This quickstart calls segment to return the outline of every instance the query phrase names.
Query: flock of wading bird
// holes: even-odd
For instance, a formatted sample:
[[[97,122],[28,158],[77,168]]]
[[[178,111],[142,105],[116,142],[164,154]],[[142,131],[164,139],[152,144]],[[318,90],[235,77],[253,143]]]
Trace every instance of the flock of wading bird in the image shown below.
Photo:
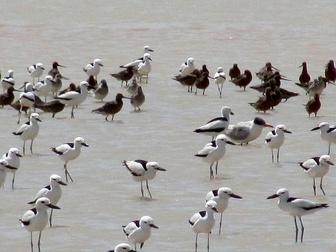
[[[42,63],[38,63],[27,68],[28,72],[32,78],[32,83],[26,81],[21,89],[14,89],[15,82],[12,69],[8,71],[8,75],[0,80],[4,91],[0,96],[0,103],[2,107],[9,105],[18,111],[18,125],[23,111],[30,118],[29,122],[21,125],[13,134],[19,136],[23,141],[23,154],[25,154],[25,144],[27,140],[31,141],[30,150],[33,154],[33,143],[39,132],[39,124],[41,120],[38,113],[30,111],[38,109],[48,113],[52,113],[52,117],[63,110],[65,106],[71,107],[71,118],[74,118],[74,109],[87,99],[90,93],[94,98],[103,102],[109,91],[107,81],[103,79],[98,84],[98,75],[103,65],[101,59],[96,59],[91,63],[85,66],[83,70],[88,76],[87,80],[81,82],[78,87],[72,82],[66,89],[62,90],[62,80],[69,80],[60,73],[58,67],[64,67],[57,62],[53,63],[51,69],[41,82],[40,78],[45,70]],[[247,143],[260,137],[263,127],[274,127],[259,117],[251,121],[230,125],[231,108],[224,106],[221,111],[222,116],[211,120],[194,131],[198,133],[210,135],[213,141],[209,143],[195,155],[210,163],[210,178],[214,178],[213,167],[216,163],[215,173],[217,174],[219,160],[226,154],[226,144]],[[121,66],[122,70],[110,76],[115,77],[132,97],[127,97],[119,92],[114,100],[106,103],[92,112],[104,115],[107,122],[110,115],[113,122],[114,116],[123,108],[123,98],[129,99],[135,110],[139,110],[145,101],[145,96],[141,86],[143,82],[148,83],[148,77],[151,70],[151,58],[149,46],[145,46],[143,57]],[[48,222],[48,215],[47,210],[51,208],[48,225],[52,226],[52,217],[53,209],[59,209],[57,204],[62,194],[61,185],[66,186],[59,175],[53,173],[50,177],[50,184],[40,190],[29,204],[34,204],[35,207],[27,211],[20,220],[22,224],[31,234],[31,251],[33,251],[33,232],[39,232],[38,247],[40,252],[41,234]],[[261,80],[261,84],[250,87],[264,94],[256,102],[250,103],[258,112],[272,109],[283,101],[299,94],[281,87],[281,80],[290,81],[268,62],[255,75]],[[230,198],[243,199],[238,195],[234,194],[230,188],[223,187],[207,193],[205,210],[194,214],[189,221],[190,225],[196,234],[195,251],[197,251],[199,233],[206,233],[208,237],[207,251],[210,249],[209,242],[210,234],[215,224],[214,212],[221,213],[219,228],[221,234],[222,217]],[[222,67],[218,67],[217,71],[212,78],[205,64],[199,71],[195,67],[193,58],[188,58],[186,62],[181,65],[179,72],[173,79],[188,87],[188,92],[193,92],[193,88],[202,90],[204,95],[212,79],[217,86],[220,97],[222,97],[223,85],[226,80],[226,75]],[[304,88],[309,99],[305,107],[310,117],[313,112],[316,116],[321,106],[320,97],[328,83],[335,83],[336,77],[336,70],[332,59],[325,67],[325,73],[312,81],[307,69],[306,61],[301,64],[302,70],[297,85]],[[326,203],[316,203],[308,200],[290,197],[287,189],[283,188],[267,199],[279,198],[279,207],[294,217],[296,232],[295,241],[298,242],[298,232],[297,217],[301,225],[301,243],[303,240],[304,228],[300,216],[312,213],[320,209],[328,207]],[[119,244],[111,251],[136,251],[139,243],[141,249],[151,234],[151,228],[158,228],[150,216],[144,216],[138,220],[133,221],[123,227],[123,231],[130,243],[134,244],[134,250],[126,243]],[[135,181],[141,183],[141,194],[144,198],[143,181],[151,199],[148,181],[154,178],[157,171],[166,171],[156,162],[138,159],[130,161],[122,161],[124,165],[130,173]],[[315,178],[320,178],[320,188],[325,195],[322,183],[323,179],[332,164],[329,154],[309,159],[299,164],[309,177],[313,178],[313,189],[316,196]],[[80,156],[82,146],[89,147],[82,137],[76,137],[73,143],[67,143],[51,149],[64,162],[64,168],[66,181],[74,181],[67,168],[68,162]],[[0,188],[4,185],[7,173],[13,173],[12,187],[14,190],[15,174],[19,167],[22,155],[18,149],[13,147],[0,159]],[[279,124],[270,132],[266,135],[265,143],[272,151],[272,162],[276,162],[272,150],[277,149],[276,161],[279,163],[279,151],[285,139],[285,133],[291,133],[284,124]],[[251,83],[252,75],[250,70],[241,71],[235,63],[229,71],[230,82],[244,89]],[[329,142],[329,152],[331,143],[336,143],[336,127],[326,123],[322,123],[312,130],[320,130],[322,140]],[[20,91],[19,99],[14,102],[15,96],[14,91]],[[47,101],[51,94],[54,99]]]

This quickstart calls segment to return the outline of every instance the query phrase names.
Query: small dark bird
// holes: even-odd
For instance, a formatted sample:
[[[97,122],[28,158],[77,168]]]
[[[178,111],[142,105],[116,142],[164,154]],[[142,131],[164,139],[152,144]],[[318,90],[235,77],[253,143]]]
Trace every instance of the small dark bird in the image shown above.
[[[40,101],[42,102],[37,102],[35,101],[34,107],[40,109],[45,112],[50,113],[52,113],[52,118],[54,118],[56,113],[60,112],[64,109],[65,105],[58,100],[51,100],[53,101],[46,102]]]
[[[280,87],[279,88],[282,99],[286,100],[283,102],[286,102],[289,98],[294,97],[299,95],[299,93],[293,92]]]
[[[60,71],[59,73],[58,67],[61,67],[65,68],[65,66],[59,64],[59,63],[55,61],[54,63],[53,61],[52,68],[53,69],[49,70],[48,75],[51,75],[53,78],[57,75],[55,74],[60,74]]]
[[[105,79],[102,79],[98,87],[96,88],[98,89],[93,90],[94,98],[101,101],[102,103],[103,101],[103,99],[108,95],[109,89],[107,83]]]
[[[59,92],[59,95],[61,95],[68,92],[72,91],[76,91],[77,90],[77,86],[73,83],[70,83],[68,87],[68,88],[65,89]]]
[[[14,87],[10,86],[7,90],[7,92],[0,95],[0,105],[3,107],[7,105],[9,105],[13,102],[15,97],[13,92],[15,91]]]
[[[271,78],[273,74],[273,70],[279,71],[278,69],[273,66],[272,66],[271,62],[267,62],[264,67],[262,67],[257,73],[256,71],[256,75],[261,81],[265,81]]]
[[[308,72],[307,67],[307,63],[305,62],[304,61],[300,67],[302,67],[302,71],[299,77],[299,81],[301,84],[310,83],[308,82],[312,79],[311,78]]]
[[[203,72],[207,72],[209,76],[209,73],[210,75],[208,68],[207,70],[207,66],[205,64],[201,67],[203,68],[200,70],[201,75]]]
[[[90,75],[88,79],[87,80],[88,83],[91,88],[92,89],[96,89],[98,87],[98,83],[96,79],[95,79],[93,75]]]
[[[111,121],[113,121],[114,117],[114,115],[118,113],[122,108],[123,107],[123,103],[122,99],[125,98],[129,99],[129,98],[124,96],[120,93],[119,92],[116,96],[115,100],[105,103],[102,107],[92,110],[92,112],[100,114],[105,115],[105,120],[108,121],[108,116],[110,116],[111,114],[112,118]]]
[[[258,112],[260,111],[264,111],[265,114],[266,112],[266,111],[271,109],[273,101],[272,98],[272,92],[271,88],[267,87],[265,91],[265,96],[261,96],[257,101],[253,103],[249,103],[251,106],[255,108]]]
[[[245,69],[244,74],[242,74],[235,78],[231,80],[230,81],[241,88],[242,86],[244,89],[244,91],[246,91],[246,87],[252,80],[252,75],[250,71]]]
[[[280,104],[280,103],[282,99],[280,88],[272,85],[271,90],[272,90],[271,95],[272,99],[271,108],[272,109],[279,104]]]
[[[241,72],[237,64],[233,64],[233,66],[229,71],[229,75],[231,79],[231,80],[237,78],[240,74],[241,76]]]
[[[209,73],[205,71],[201,74],[201,75],[195,82],[196,92],[195,90],[195,95],[197,95],[197,89],[203,89],[203,96],[205,93],[206,88],[208,88],[210,83],[209,78]]]
[[[128,66],[126,69],[120,71],[120,72],[113,74],[109,74],[113,77],[120,81],[121,81],[121,86],[123,86],[123,82],[126,82],[126,87],[127,85],[129,80],[132,79],[132,78],[134,74],[133,66]]]
[[[136,93],[131,96],[130,101],[131,105],[134,107],[134,111],[138,110],[137,109],[137,107],[140,112],[140,107],[145,101],[145,96],[144,94],[141,86],[138,86],[137,91]]]
[[[321,107],[321,104],[320,99],[318,94],[316,93],[314,96],[314,98],[310,99],[307,103],[305,107],[307,112],[310,118],[310,114],[314,113],[316,118],[317,114],[317,113]]]
[[[326,66],[325,69],[325,78],[330,82],[331,82],[335,83],[336,79],[336,69],[334,65],[334,61],[332,60],[330,60]]]

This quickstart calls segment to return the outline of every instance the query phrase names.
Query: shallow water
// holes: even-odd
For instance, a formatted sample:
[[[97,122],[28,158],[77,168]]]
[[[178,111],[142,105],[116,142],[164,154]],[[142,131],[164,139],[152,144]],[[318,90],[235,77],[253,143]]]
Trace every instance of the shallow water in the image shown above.
[[[318,132],[309,131],[322,121],[336,123],[334,100],[336,87],[329,85],[321,99],[323,105],[316,118],[309,118],[303,106],[308,101],[304,91],[295,85],[301,70],[298,66],[305,60],[308,64],[308,69],[313,79],[324,73],[324,65],[335,56],[334,40],[336,33],[333,20],[336,2],[330,1],[240,1],[213,1],[208,6],[201,1],[186,2],[176,1],[125,1],[114,4],[109,1],[90,2],[74,1],[48,2],[32,1],[23,3],[8,1],[2,4],[3,13],[0,17],[1,49],[0,70],[5,76],[7,69],[13,69],[17,87],[30,78],[25,67],[41,61],[48,70],[54,60],[68,67],[60,70],[71,81],[64,81],[64,87],[73,81],[77,84],[87,78],[81,68],[96,58],[100,58],[104,65],[98,78],[107,80],[110,90],[108,100],[112,100],[118,92],[127,93],[109,74],[119,71],[118,66],[141,56],[143,46],[149,44],[155,51],[152,55],[152,70],[148,84],[143,85],[146,101],[140,112],[134,112],[127,99],[121,112],[116,115],[114,122],[105,122],[103,116],[89,112],[102,104],[89,97],[75,112],[75,119],[70,119],[70,108],[66,108],[53,119],[50,114],[41,113],[40,133],[34,144],[35,153],[21,158],[21,169],[17,172],[15,190],[10,189],[11,174],[7,178],[5,187],[0,194],[0,238],[2,251],[29,251],[29,235],[21,226],[18,220],[29,207],[26,202],[30,201],[41,187],[47,185],[51,174],[56,173],[64,177],[63,164],[49,148],[82,136],[91,147],[83,149],[80,157],[67,165],[75,181],[64,188],[59,211],[54,211],[54,227],[45,229],[42,235],[42,251],[107,251],[119,243],[127,241],[120,227],[144,215],[150,215],[159,227],[145,244],[143,251],[193,251],[195,235],[186,221],[196,212],[204,209],[204,197],[208,191],[224,186],[231,187],[243,200],[232,199],[223,219],[223,234],[218,236],[218,222],[212,233],[210,251],[330,251],[335,248],[335,168],[331,168],[324,181],[324,186],[327,196],[313,196],[311,179],[303,173],[297,162],[327,153],[327,144],[320,139]],[[228,81],[224,84],[223,98],[219,98],[215,84],[208,88],[205,96],[187,93],[186,89],[170,78],[177,74],[181,63],[193,56],[197,67],[206,64],[212,76],[219,65],[227,71],[236,62],[242,70],[249,69],[254,72],[270,61],[293,81],[283,82],[282,87],[301,93],[267,113],[257,113],[246,103],[255,101],[260,94],[248,88],[245,93]],[[273,125],[284,123],[294,134],[288,135],[280,154],[280,164],[271,164],[270,152],[262,141],[268,130],[264,130],[260,138],[246,146],[228,146],[226,155],[220,162],[219,173],[214,180],[209,180],[209,165],[194,156],[211,138],[193,133],[194,129],[220,114],[222,105],[230,105],[235,115],[230,118],[232,123],[250,120],[259,115]],[[290,194],[329,204],[330,208],[303,218],[305,228],[305,242],[294,244],[294,224],[292,218],[279,210],[275,200],[266,200],[267,196],[275,193],[280,187],[288,187]],[[132,180],[120,162],[139,158],[156,161],[168,171],[159,173],[150,184],[153,200],[140,198],[140,186]],[[17,112],[10,108],[0,110],[1,140],[0,153],[6,153],[10,147],[22,147],[22,141],[10,133],[17,129]],[[199,235],[199,251],[206,250],[206,235]],[[332,146],[331,157],[335,156],[336,148]],[[252,85],[260,81],[254,76]]]

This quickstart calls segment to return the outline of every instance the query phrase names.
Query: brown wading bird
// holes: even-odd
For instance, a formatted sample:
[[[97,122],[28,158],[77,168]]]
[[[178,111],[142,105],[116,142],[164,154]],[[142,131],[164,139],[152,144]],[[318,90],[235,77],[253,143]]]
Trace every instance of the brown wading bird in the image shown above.
[[[33,107],[40,109],[45,112],[50,113],[52,113],[52,118],[54,118],[56,113],[60,112],[64,109],[65,105],[58,100],[54,100],[47,102],[39,101],[35,100]]]
[[[105,103],[102,107],[92,110],[93,113],[101,114],[106,116],[104,120],[108,121],[108,116],[110,116],[111,114],[112,118],[111,121],[113,121],[114,117],[114,115],[118,113],[122,108],[123,107],[123,103],[122,99],[124,98],[131,99],[129,98],[124,96],[120,93],[119,92],[116,96],[115,100]]]
[[[70,83],[68,87],[63,90],[59,92],[59,95],[61,95],[71,91],[76,91],[77,89],[76,85],[74,83]]]
[[[145,101],[145,96],[144,94],[141,86],[138,86],[137,92],[131,96],[130,101],[131,105],[134,107],[134,111],[136,111],[138,108],[139,112],[141,110],[140,107]]]
[[[10,86],[7,90],[7,92],[0,95],[0,105],[3,107],[7,105],[10,105],[13,101],[15,97],[13,92],[15,91],[14,87]]]
[[[335,83],[336,79],[336,69],[334,65],[334,61],[332,60],[330,60],[326,66],[325,69],[325,78],[330,82],[331,82]]]
[[[229,71],[229,75],[231,80],[237,78],[241,73],[241,72],[237,64],[233,64],[233,66]]]
[[[249,103],[251,106],[255,108],[258,112],[260,111],[264,111],[265,114],[266,112],[266,111],[271,109],[273,102],[272,96],[272,92],[271,88],[267,87],[265,91],[265,96],[261,96],[257,101],[253,103]]]
[[[119,81],[121,81],[121,86],[123,86],[123,82],[126,82],[126,87],[127,85],[129,80],[132,79],[132,78],[134,74],[134,67],[132,66],[128,66],[126,69],[122,70],[119,72],[114,74],[110,74],[111,76],[115,78]]]
[[[179,82],[184,86],[187,86],[188,88],[188,92],[192,92],[192,88],[194,85],[196,81],[200,76],[200,71],[198,69],[194,69],[192,73],[185,76],[178,75],[173,78],[173,80],[175,80]]]
[[[107,83],[105,79],[102,79],[98,87],[96,88],[98,89],[93,90],[94,98],[101,101],[102,103],[103,101],[103,99],[107,96],[109,91]]]
[[[317,114],[317,113],[321,107],[321,103],[319,97],[320,96],[316,93],[314,96],[314,98],[310,99],[305,106],[306,110],[308,113],[308,114],[310,118],[310,114],[314,113],[316,118]]]
[[[196,88],[195,95],[197,95],[197,89],[203,89],[203,95],[205,94],[205,90],[208,88],[210,83],[209,78],[209,73],[207,71],[203,71],[205,72],[202,72],[200,77],[195,81],[195,86]]]
[[[267,62],[264,67],[262,67],[257,73],[256,71],[256,75],[261,81],[265,81],[272,77],[273,73],[273,70],[279,71],[278,69],[273,66],[272,66],[271,62]]]
[[[302,71],[299,77],[299,82],[302,84],[308,83],[311,79],[311,78],[308,72],[307,67],[307,63],[305,62],[304,61],[300,67],[302,67]]]
[[[241,88],[243,87],[244,89],[244,91],[246,91],[246,87],[252,80],[252,75],[250,71],[249,70],[245,70],[244,73],[235,78],[231,80],[230,81]]]

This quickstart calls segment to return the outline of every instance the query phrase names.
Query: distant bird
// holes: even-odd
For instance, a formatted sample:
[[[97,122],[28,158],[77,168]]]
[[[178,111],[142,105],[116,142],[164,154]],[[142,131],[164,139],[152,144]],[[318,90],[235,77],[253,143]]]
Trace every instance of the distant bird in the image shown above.
[[[287,133],[291,134],[292,132],[287,129],[285,125],[281,124],[280,124],[276,126],[275,129],[268,133],[267,134],[265,138],[265,144],[271,149],[272,155],[272,163],[274,163],[274,156],[273,149],[277,149],[277,162],[279,162],[279,156],[280,148],[283,144],[285,139],[285,133]]]
[[[68,87],[63,90],[59,92],[59,95],[62,95],[68,92],[72,91],[76,91],[77,89],[76,85],[74,83],[70,83]]]
[[[233,66],[229,71],[229,75],[231,80],[235,79],[236,78],[241,75],[241,72],[237,64],[235,64],[237,63],[233,64]]]
[[[208,192],[206,196],[206,202],[210,200],[212,200],[216,202],[217,204],[216,208],[219,213],[221,213],[219,228],[219,234],[221,234],[222,221],[223,213],[227,208],[229,203],[229,199],[231,198],[242,199],[242,197],[238,195],[233,193],[231,188],[227,187],[221,187],[221,188]]]
[[[320,135],[321,139],[327,142],[328,142],[328,155],[330,154],[331,144],[331,143],[336,144],[336,127],[335,125],[331,125],[327,122],[322,122],[318,125],[320,126],[315,127],[312,129],[310,130],[313,131],[320,130]]]
[[[209,121],[204,125],[194,130],[194,132],[212,136],[212,138],[213,138],[222,133],[225,133],[229,125],[230,121],[230,115],[234,115],[230,107],[224,105],[221,109],[221,117],[218,117],[213,119]]]
[[[145,100],[145,96],[144,94],[141,86],[138,86],[137,92],[131,96],[130,101],[131,105],[134,107],[134,111],[140,111],[140,106],[142,106],[144,104]]]
[[[226,76],[224,71],[222,67],[219,67],[218,66],[217,71],[214,76],[214,80],[217,85],[218,90],[220,97],[222,97],[223,85],[226,80]]]
[[[10,87],[14,87],[15,83],[14,76],[13,78],[14,72],[13,70],[8,70],[8,76],[5,77],[1,79],[1,84],[3,88],[3,92],[4,92]]]
[[[265,96],[261,96],[256,102],[250,103],[249,104],[253,107],[259,112],[260,111],[264,111],[262,112],[266,113],[266,111],[271,109],[273,104],[272,93],[271,88],[267,87],[265,90]]]
[[[330,82],[331,82],[335,83],[336,79],[336,69],[334,63],[333,59],[332,61],[331,59],[326,66],[325,69],[325,78]]]
[[[73,143],[65,143],[55,148],[51,148],[52,151],[56,153],[59,158],[65,162],[64,166],[65,172],[66,181],[68,182],[68,177],[69,175],[69,179],[73,182],[73,180],[70,174],[67,169],[67,166],[68,162],[75,159],[80,155],[82,146],[89,147],[89,146],[82,137],[76,137]]]
[[[252,75],[250,71],[249,70],[245,70],[244,73],[231,80],[230,81],[241,88],[243,87],[244,89],[244,91],[246,91],[246,87],[252,80]]]
[[[132,250],[131,246],[129,244],[125,243],[121,243],[117,245],[113,250],[109,250],[108,252],[137,252],[134,250]]]
[[[210,163],[210,179],[214,179],[214,173],[212,168],[215,163],[217,162],[225,155],[226,151],[226,144],[228,144],[235,145],[235,144],[227,139],[226,135],[222,134],[220,134],[216,137],[215,144],[211,143],[205,145],[203,149],[198,152],[198,153],[194,155],[197,157],[201,157],[205,162]],[[216,175],[217,173],[217,165],[216,167]]]
[[[143,78],[147,79],[146,80],[146,83],[148,83],[148,76],[152,69],[150,61],[152,61],[152,60],[149,53],[146,53],[145,52],[143,61],[138,64],[137,69],[136,69],[138,74],[140,77],[140,83],[141,83]]]
[[[265,122],[265,120],[259,117],[255,117],[253,121],[240,122],[234,125],[229,125],[228,130],[225,134],[233,141],[241,144],[245,143],[247,144],[252,141],[256,139],[261,135],[262,131],[265,127],[269,127],[272,128],[274,127],[270,124]]]
[[[26,107],[27,107],[29,111],[28,115],[30,118],[31,110],[36,98],[34,93],[33,90],[33,85],[30,83],[25,83],[24,86],[24,92],[21,93],[19,99],[20,107],[19,111],[18,125],[20,122],[21,116],[21,112],[25,106]]]
[[[3,159],[1,159],[0,162],[0,188],[2,188],[4,186],[8,170],[9,171],[15,172],[17,169],[14,167],[9,165],[7,161]]]
[[[63,84],[62,83],[63,78],[65,80],[69,80],[68,78],[63,76],[59,73],[58,73],[52,78],[54,78],[51,86],[51,93],[55,94],[53,95],[57,95],[57,94],[60,90],[61,89]]]
[[[86,81],[88,82],[89,86],[89,88],[94,90],[95,89],[98,87],[98,82],[93,75],[90,75]]]
[[[13,86],[12,86],[8,88],[6,93],[0,94],[0,104],[2,107],[12,104],[12,101],[13,103],[15,97],[14,92],[15,90]]]
[[[208,238],[207,241],[207,251],[209,252],[210,250],[210,246],[209,242],[210,238],[210,234],[215,224],[214,212],[218,212],[217,207],[217,203],[213,200],[209,200],[208,202],[207,200],[205,207],[205,211],[201,211],[197,213],[196,213],[190,218],[189,222],[193,231],[196,233],[195,246],[195,252],[197,252],[198,248],[198,237],[199,233],[203,233],[207,234]]]
[[[303,168],[305,172],[309,177],[313,178],[313,189],[315,197],[316,195],[316,191],[315,178],[321,177],[320,178],[320,188],[324,195],[326,195],[322,185],[323,179],[323,178],[329,171],[329,169],[330,165],[334,165],[335,164],[331,162],[331,157],[328,155],[323,155],[320,157],[313,157],[309,159],[304,162],[298,162],[302,169]]]
[[[195,70],[194,59],[195,58],[189,57],[186,62],[182,64],[179,71],[181,76],[182,77],[186,76],[190,74]]]
[[[200,76],[200,71],[197,69],[195,69],[192,73],[184,76],[178,75],[173,78],[172,79],[177,81],[181,83],[183,86],[187,86],[188,88],[188,92],[192,92],[192,88],[194,85],[196,81]]]
[[[39,63],[32,65],[28,67],[27,66],[27,70],[30,75],[33,79],[33,84],[35,84],[35,78],[36,80],[36,77],[39,82],[39,78],[42,76],[43,72],[45,69],[42,63]]]
[[[91,112],[104,115],[105,117],[106,115],[105,120],[108,121],[108,116],[110,116],[111,114],[112,118],[111,121],[113,121],[115,114],[116,114],[121,110],[123,106],[123,102],[122,99],[124,98],[129,99],[129,98],[124,96],[120,93],[119,92],[116,96],[115,100],[105,103],[102,107],[92,110]]]
[[[56,75],[59,74],[60,74],[60,72],[58,68],[58,67],[62,67],[64,68],[66,67],[60,64],[56,61],[55,60],[52,64],[52,68],[48,71],[48,75],[51,75],[54,79]]]
[[[48,94],[51,93],[52,87],[52,83],[54,83],[53,77],[51,75],[47,75],[44,80],[45,81],[40,81],[34,85],[33,91],[34,90],[36,95],[40,97],[40,96],[44,96],[45,98],[44,102],[46,102]]]
[[[314,202],[304,199],[289,197],[289,192],[286,188],[282,188],[277,191],[277,193],[268,197],[267,198],[267,199],[271,199],[279,197],[278,205],[280,209],[286,212],[294,218],[295,227],[296,229],[295,242],[297,242],[298,238],[298,231],[297,218],[299,219],[301,226],[301,242],[303,242],[304,231],[304,227],[302,221],[301,216],[311,214],[321,209],[329,207],[328,204]]]
[[[126,90],[128,93],[132,95],[136,93],[139,86],[137,82],[135,77],[134,77],[131,84],[127,85]]]
[[[103,67],[103,65],[100,59],[96,59],[91,63],[87,64],[83,69],[84,72],[89,76],[93,75],[96,80],[97,80],[97,77],[100,72],[100,67]]]
[[[271,62],[267,62],[264,67],[262,67],[257,73],[256,71],[256,76],[262,81],[264,81],[268,79],[269,79],[269,77],[273,74],[273,70],[279,71],[278,69],[273,66],[272,66]]]
[[[282,99],[286,100],[283,102],[286,102],[289,98],[294,97],[299,95],[299,93],[293,92],[280,87],[281,88],[279,88]]]
[[[203,72],[202,72],[200,77],[196,79],[195,83],[194,84],[196,88],[195,95],[197,94],[197,89],[202,89],[203,91],[203,95],[205,94],[205,90],[209,87],[210,83],[209,78],[209,73],[205,71]]]
[[[98,89],[93,90],[94,98],[101,101],[102,103],[103,101],[103,99],[108,95],[109,89],[107,83],[105,79],[102,79],[98,87],[96,88]]]
[[[310,83],[309,82],[311,78],[308,72],[307,65],[306,61],[305,63],[304,61],[300,67],[302,67],[302,71],[299,77],[299,83],[304,84]]]
[[[132,176],[133,180],[141,183],[141,193],[143,198],[144,196],[143,185],[143,181],[145,181],[147,190],[149,194],[150,198],[152,198],[151,192],[150,192],[149,188],[148,181],[154,179],[157,171],[166,171],[166,169],[162,168],[157,162],[151,161],[149,162],[145,160],[138,159],[138,160],[127,161],[123,160],[123,164],[128,170]]]
[[[32,209],[27,211],[20,220],[20,223],[21,221],[23,227],[25,227],[27,231],[31,233],[31,252],[33,252],[33,232],[39,231],[38,244],[38,251],[40,251],[40,246],[41,234],[42,232],[45,228],[47,224],[48,220],[48,214],[47,212],[48,208],[55,209],[60,209],[59,207],[52,204],[51,204],[49,199],[45,197],[41,197],[43,198],[38,199],[36,203],[36,207]]]
[[[307,113],[308,111],[309,118],[312,113],[314,113],[316,118],[317,114],[317,113],[321,107],[321,104],[320,99],[318,94],[316,93],[314,96],[314,98],[310,99],[305,106]]]
[[[62,111],[64,109],[65,105],[58,100],[52,100],[48,102],[42,102],[44,101],[38,102],[35,101],[34,107],[40,109],[45,112],[50,113],[52,113],[52,118],[54,118],[56,113],[58,113]]]
[[[306,93],[309,97],[310,98],[315,96],[315,94],[318,94],[320,97],[327,85],[327,79],[321,76],[319,76],[318,79],[315,79],[312,84],[310,84],[308,88]]]
[[[88,82],[84,81],[83,80],[80,84],[80,92],[74,91],[70,91],[60,95],[59,95],[54,98],[60,101],[60,102],[64,104],[72,107],[71,114],[71,118],[74,118],[74,108],[82,103],[87,98],[88,94],[88,89],[89,85]]]
[[[136,66],[129,66],[125,68],[127,69],[122,70],[119,72],[114,74],[110,74],[111,76],[115,78],[119,81],[121,81],[121,86],[123,86],[123,82],[126,82],[126,87],[127,85],[129,80],[132,79],[132,78],[134,74],[134,67]]]
[[[20,138],[20,139],[24,141],[23,146],[23,153],[25,156],[25,144],[27,140],[31,140],[30,150],[32,154],[33,152],[33,143],[39,132],[39,126],[38,122],[41,122],[41,119],[39,118],[39,114],[35,113],[32,113],[30,117],[30,121],[20,126],[18,130],[15,132],[13,132],[14,135],[18,135]]]
[[[12,184],[12,189],[14,189],[15,178],[16,172],[20,167],[20,159],[22,156],[17,148],[14,147],[10,148],[8,152],[3,155],[1,159],[6,161],[10,167],[10,168],[5,171],[13,173]],[[0,187],[1,189],[1,185]]]
[[[56,205],[59,201],[62,195],[62,190],[60,185],[64,186],[68,185],[67,184],[63,182],[60,176],[56,174],[54,174],[50,176],[50,184],[47,186],[38,191],[33,201],[28,202],[28,204],[36,204],[37,200],[43,197],[45,197],[49,199],[51,204]],[[49,224],[51,228],[52,226],[52,219],[53,209],[51,209],[51,211],[49,219]]]
[[[139,63],[143,61],[144,59],[144,57],[143,56],[131,62],[124,65],[121,65],[120,68],[127,68],[129,66],[135,67],[135,69],[138,67]],[[150,53],[155,51],[151,49],[150,46],[146,45],[145,47],[144,45],[144,54],[146,53]]]
[[[140,248],[141,250],[146,240],[148,240],[151,235],[151,228],[159,229],[157,228],[159,227],[155,225],[153,219],[149,216],[143,216],[139,219],[141,220],[136,220],[131,222],[125,226],[121,226],[123,227],[123,231],[125,234],[129,242],[134,244],[135,248],[135,251],[137,251],[137,244],[141,243],[140,244]]]

